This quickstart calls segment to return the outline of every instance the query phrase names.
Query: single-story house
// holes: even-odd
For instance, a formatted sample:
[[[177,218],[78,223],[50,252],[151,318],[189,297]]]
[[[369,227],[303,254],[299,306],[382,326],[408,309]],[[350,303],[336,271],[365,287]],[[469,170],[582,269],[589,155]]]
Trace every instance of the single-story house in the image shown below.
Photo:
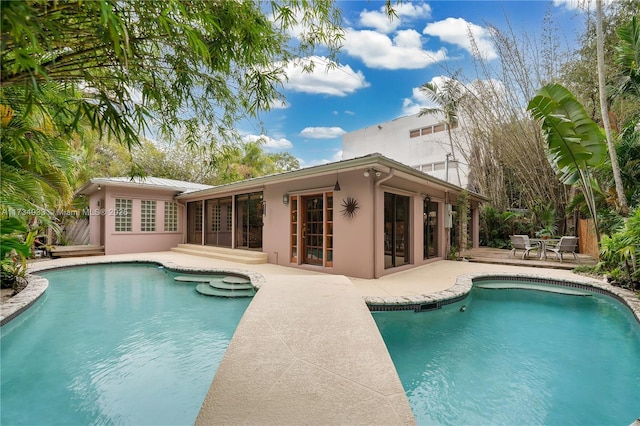
[[[165,251],[187,243],[189,248],[213,248],[234,253],[260,252],[268,263],[364,278],[375,278],[447,257],[449,235],[454,232],[456,201],[463,189],[378,154],[371,155],[217,186],[210,186],[166,179],[94,178],[76,192],[89,198],[90,243],[104,247],[105,254]],[[475,193],[467,193],[472,217],[468,227],[469,242],[477,248],[479,240],[479,204],[487,199]]]

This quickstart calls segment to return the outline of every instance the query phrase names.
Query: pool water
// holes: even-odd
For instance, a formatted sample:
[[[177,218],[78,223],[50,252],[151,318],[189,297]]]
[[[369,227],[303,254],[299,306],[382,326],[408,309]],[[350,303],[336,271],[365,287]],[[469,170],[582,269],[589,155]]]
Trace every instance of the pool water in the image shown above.
[[[30,309],[1,329],[1,405],[0,423],[4,425],[22,425],[62,424],[69,425],[106,424],[193,424],[215,373],[239,321],[251,299],[224,299],[199,295],[195,290],[196,283],[180,283],[173,280],[174,274],[154,265],[119,264],[82,267],[41,273],[51,282],[43,297]]]
[[[417,313],[409,311],[375,313],[374,317],[399,374],[418,424],[469,425],[491,424],[566,425],[572,424],[629,425],[640,416],[640,327],[628,309],[620,303],[608,297],[595,294],[589,297],[572,296],[527,290],[491,290],[474,288],[465,300],[436,311]]]

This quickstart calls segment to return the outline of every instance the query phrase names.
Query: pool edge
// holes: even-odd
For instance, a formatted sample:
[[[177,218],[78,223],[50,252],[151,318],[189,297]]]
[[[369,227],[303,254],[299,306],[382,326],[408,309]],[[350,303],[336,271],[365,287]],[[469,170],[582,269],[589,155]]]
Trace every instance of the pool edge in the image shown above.
[[[46,290],[49,284],[48,280],[36,274],[42,272],[87,266],[100,265],[127,264],[140,264],[159,265],[171,271],[187,273],[221,273],[233,275],[240,275],[248,277],[256,291],[265,284],[266,280],[262,274],[249,270],[229,268],[209,268],[187,267],[179,265],[169,261],[157,260],[113,260],[103,261],[95,260],[93,261],[77,261],[79,262],[63,265],[45,265],[39,267],[37,263],[29,266],[29,273],[26,278],[28,283],[26,287],[16,295],[10,298],[6,301],[0,304],[0,327],[7,324],[36,303]]]
[[[472,289],[474,281],[491,280],[504,280],[509,279],[519,281],[531,281],[546,284],[578,288],[589,290],[614,298],[630,309],[637,322],[640,324],[640,300],[634,292],[610,284],[605,282],[586,277],[577,276],[573,279],[563,279],[551,278],[547,276],[528,273],[496,273],[485,272],[465,274],[457,276],[455,284],[447,289],[438,292],[406,296],[374,297],[364,297],[366,304],[372,312],[403,310],[410,310],[421,311],[424,306],[436,306],[436,308],[463,300]]]

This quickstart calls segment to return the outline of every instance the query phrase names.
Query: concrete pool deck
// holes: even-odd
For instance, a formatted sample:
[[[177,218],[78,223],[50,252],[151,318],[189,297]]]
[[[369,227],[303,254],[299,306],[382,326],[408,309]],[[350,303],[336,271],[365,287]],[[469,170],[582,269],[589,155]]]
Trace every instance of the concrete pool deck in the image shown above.
[[[585,283],[600,287],[612,287],[601,282],[561,270],[449,261],[440,261],[373,280],[365,280],[267,264],[247,265],[172,252],[161,252],[84,258],[67,258],[35,262],[30,265],[30,273],[47,269],[88,264],[139,261],[159,262],[167,266],[191,270],[211,269],[230,271],[246,271],[261,287],[242,319],[214,378],[197,420],[196,424],[298,424],[303,423],[344,424],[415,424],[408,401],[385,345],[365,303],[405,303],[442,292],[449,292],[462,281],[458,277],[488,274],[541,277]],[[640,302],[633,293],[614,288],[615,292],[631,302],[636,317],[640,319]],[[1,313],[5,317],[5,303]]]

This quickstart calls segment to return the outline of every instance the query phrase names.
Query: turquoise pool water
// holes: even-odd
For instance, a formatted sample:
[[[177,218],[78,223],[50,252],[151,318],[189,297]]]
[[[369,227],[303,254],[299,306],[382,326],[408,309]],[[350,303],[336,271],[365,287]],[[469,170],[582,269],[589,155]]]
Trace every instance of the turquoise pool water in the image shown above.
[[[404,386],[418,424],[467,425],[629,425],[640,416],[640,327],[628,309],[613,299],[595,294],[589,297],[571,296],[527,290],[491,290],[474,288],[467,299],[436,311],[417,313],[410,311],[374,313],[375,318]]]
[[[50,280],[50,286],[43,297],[36,305],[1,329],[1,425],[16,425],[161,424],[182,425],[193,424],[218,366],[240,319],[251,299],[223,299],[199,295],[194,290],[196,283],[178,283],[173,281],[174,274],[152,265],[121,264],[83,267],[41,273]]]

